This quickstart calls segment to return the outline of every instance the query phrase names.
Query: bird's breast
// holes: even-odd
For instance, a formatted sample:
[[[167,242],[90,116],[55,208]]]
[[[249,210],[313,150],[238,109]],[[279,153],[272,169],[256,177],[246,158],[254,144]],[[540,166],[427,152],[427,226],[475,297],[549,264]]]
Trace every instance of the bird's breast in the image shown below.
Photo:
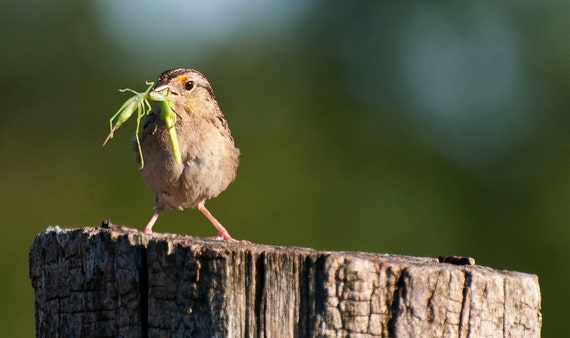
[[[238,162],[239,150],[234,146],[232,137],[225,137],[216,128],[212,129],[209,125],[197,126],[193,123],[183,122],[175,124],[181,153],[182,163],[175,163],[164,122],[156,118],[152,125],[146,126],[147,132],[141,138],[141,147],[145,165],[141,170],[141,175],[144,181],[154,193],[162,199],[168,207],[175,209],[192,207],[202,201],[215,197],[222,191],[235,179]]]

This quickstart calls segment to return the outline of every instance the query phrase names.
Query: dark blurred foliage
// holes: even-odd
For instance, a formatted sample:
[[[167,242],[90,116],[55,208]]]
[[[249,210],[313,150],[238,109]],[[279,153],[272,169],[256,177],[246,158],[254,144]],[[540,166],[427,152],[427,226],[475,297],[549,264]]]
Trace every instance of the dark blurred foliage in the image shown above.
[[[145,80],[152,80],[169,67],[194,67],[208,76],[242,153],[237,182],[208,206],[235,237],[268,244],[304,246],[328,250],[358,250],[426,256],[467,255],[488,266],[538,274],[543,294],[544,337],[557,337],[566,332],[566,305],[570,300],[569,289],[560,285],[570,277],[566,267],[570,253],[570,211],[569,138],[570,58],[568,2],[396,3],[357,1],[333,4],[325,1],[294,4],[287,15],[259,2],[263,25],[238,25],[214,39],[191,29],[170,29],[176,22],[161,16],[133,27],[111,24],[109,12],[117,10],[98,2],[3,2],[0,23],[3,39],[1,90],[4,113],[0,130],[0,172],[3,233],[1,241],[0,318],[5,336],[33,336],[33,292],[27,276],[27,254],[34,235],[55,224],[65,227],[98,226],[106,216],[119,223],[142,228],[152,213],[152,195],[138,176],[129,143],[134,131],[134,121],[128,121],[104,149],[100,146],[108,131],[108,119],[128,96],[115,91],[120,88],[143,89]],[[197,211],[164,212],[155,230],[209,237],[215,230]],[[132,11],[111,13],[131,21],[143,4],[132,4]],[[274,18],[281,28],[270,28]]]

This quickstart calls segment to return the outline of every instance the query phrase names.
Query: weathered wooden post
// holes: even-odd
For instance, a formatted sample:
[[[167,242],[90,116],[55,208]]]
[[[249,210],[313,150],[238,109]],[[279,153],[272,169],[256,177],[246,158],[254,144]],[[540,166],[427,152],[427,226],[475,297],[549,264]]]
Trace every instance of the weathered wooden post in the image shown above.
[[[69,229],[51,228],[36,237],[30,251],[30,274],[36,297],[36,329],[39,337],[381,337],[539,337],[541,328],[540,293],[537,276],[516,272],[500,271],[480,266],[439,263],[437,259],[354,252],[322,252],[309,249],[228,243],[168,234],[123,233],[99,228]]]

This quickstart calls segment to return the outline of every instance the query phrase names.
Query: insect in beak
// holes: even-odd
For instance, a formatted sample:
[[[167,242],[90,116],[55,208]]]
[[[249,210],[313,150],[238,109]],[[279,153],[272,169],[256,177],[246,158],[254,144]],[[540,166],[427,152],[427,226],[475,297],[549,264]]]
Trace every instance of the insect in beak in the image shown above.
[[[174,158],[177,163],[181,165],[181,157],[175,128],[176,118],[176,114],[173,108],[173,100],[167,96],[170,94],[174,96],[180,94],[167,85],[164,85],[151,89],[155,84],[152,82],[146,82],[149,86],[145,92],[137,92],[131,89],[125,89],[119,90],[123,92],[127,91],[136,95],[127,100],[111,118],[109,122],[110,128],[110,132],[103,144],[103,146],[112,138],[115,131],[137,111],[137,123],[135,136],[140,157],[141,169],[144,167],[144,162],[139,137],[139,128],[142,117],[149,114],[152,109],[149,101],[160,102],[161,108],[160,118],[164,121],[168,129],[169,137],[171,144]],[[166,90],[165,94],[160,93]]]

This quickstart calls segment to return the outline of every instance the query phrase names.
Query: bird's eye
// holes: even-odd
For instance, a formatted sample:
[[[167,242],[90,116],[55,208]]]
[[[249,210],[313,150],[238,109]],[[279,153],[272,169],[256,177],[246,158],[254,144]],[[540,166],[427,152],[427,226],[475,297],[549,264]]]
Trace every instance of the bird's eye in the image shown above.
[[[190,90],[194,88],[194,81],[189,80],[191,81],[187,81],[184,83],[184,87],[186,90]]]

